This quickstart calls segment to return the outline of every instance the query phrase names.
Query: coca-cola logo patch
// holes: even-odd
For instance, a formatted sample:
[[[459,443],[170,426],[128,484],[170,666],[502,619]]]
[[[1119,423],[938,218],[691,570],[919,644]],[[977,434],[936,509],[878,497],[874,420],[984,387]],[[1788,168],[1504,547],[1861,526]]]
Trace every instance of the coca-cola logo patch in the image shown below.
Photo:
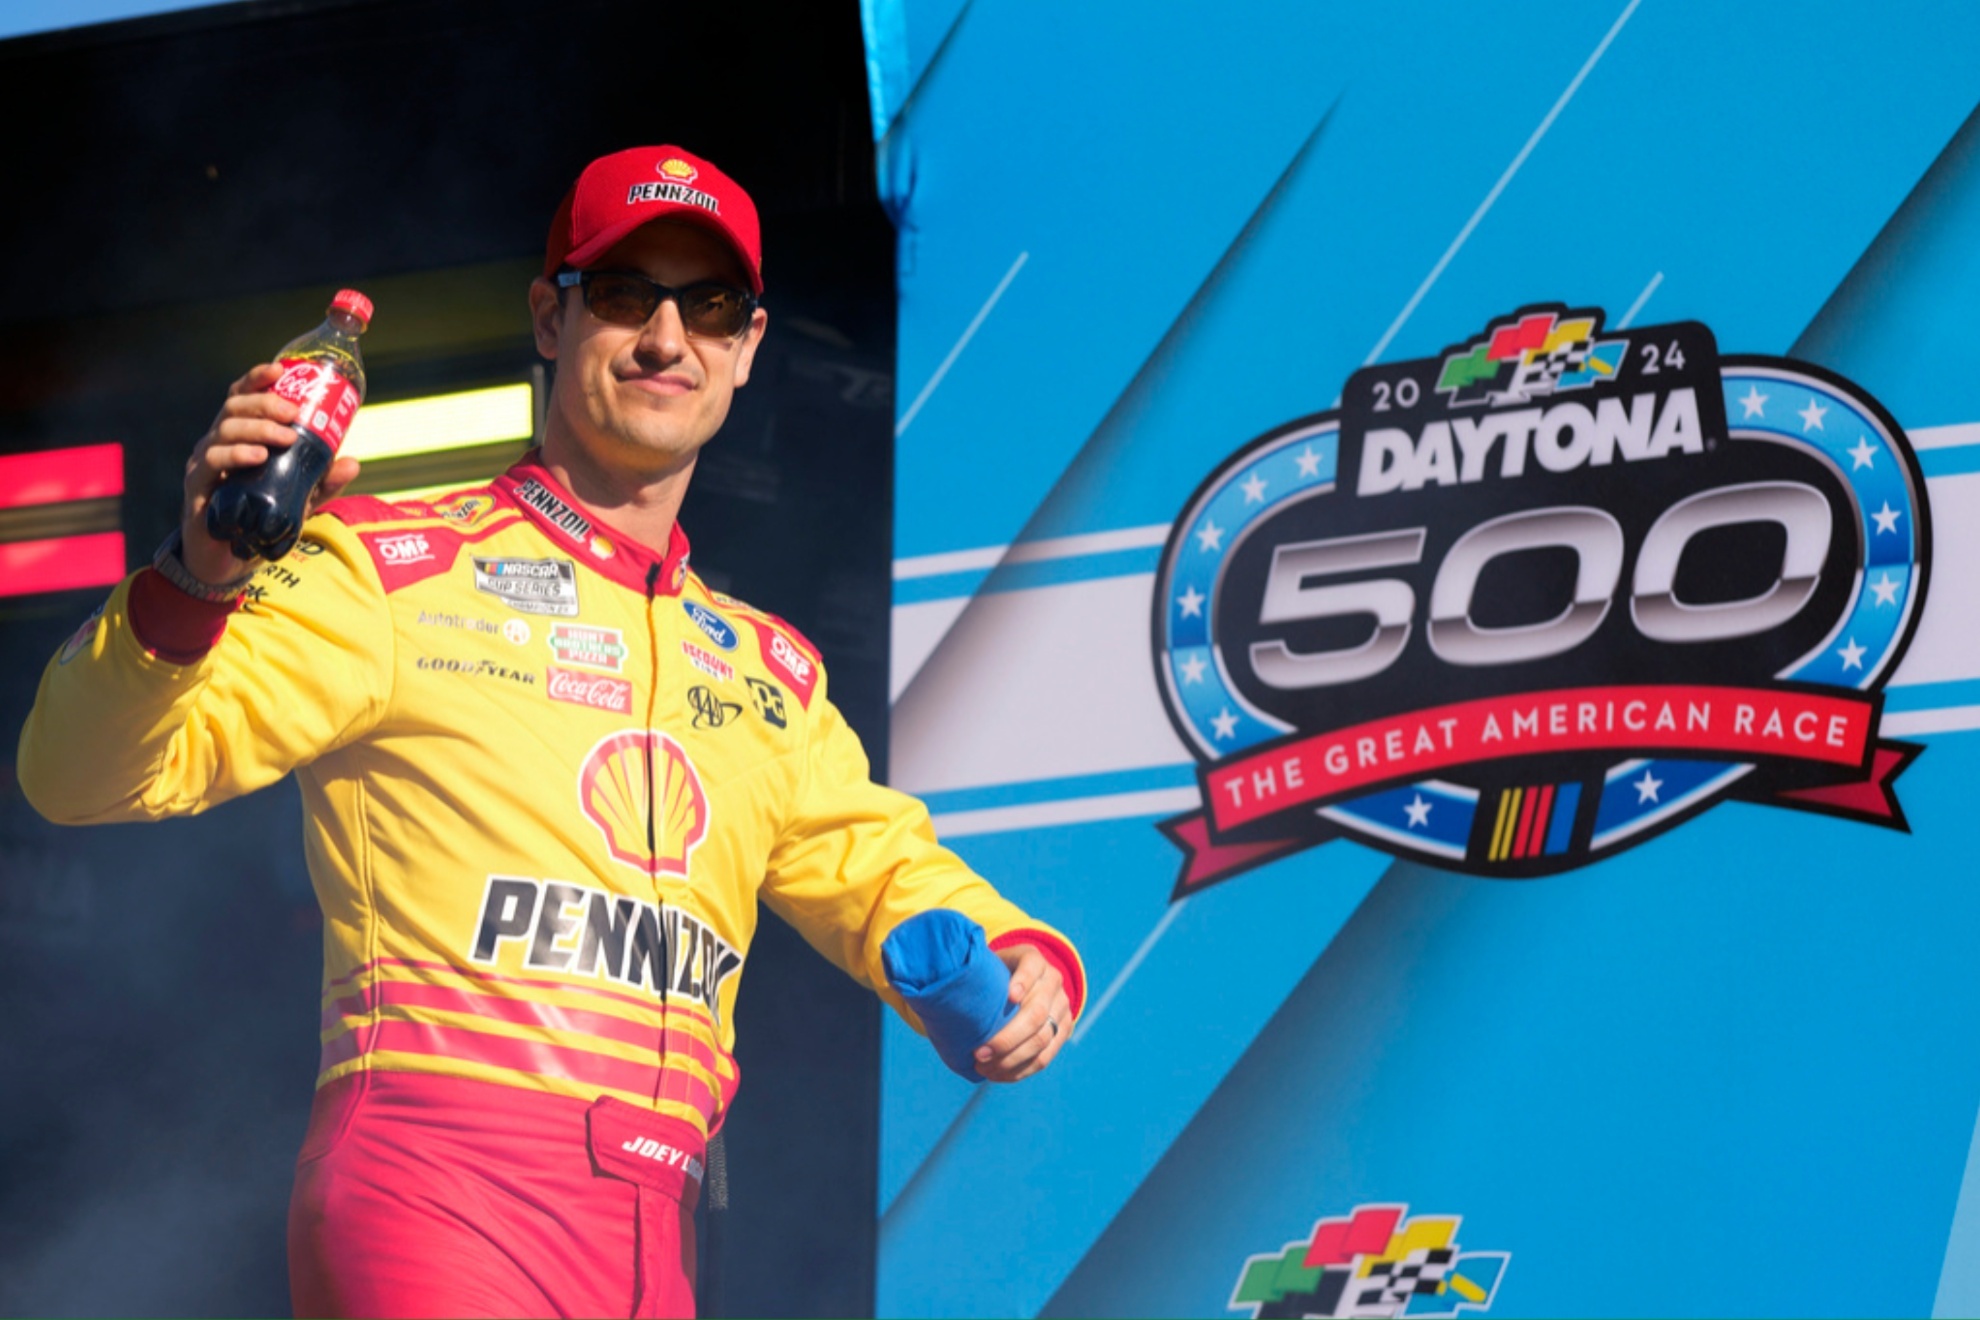
[[[1882,692],[1922,613],[1931,551],[1923,475],[1902,429],[1866,391],[1822,369],[1786,359],[1719,355],[1710,329],[1694,322],[1605,331],[1603,311],[1552,304],[1524,308],[1431,358],[1364,368],[1349,378],[1339,408],[1292,421],[1250,442],[1209,476],[1176,520],[1158,571],[1153,623],[1158,682],[1172,722],[1198,760],[1204,810],[1163,824],[1187,856],[1177,895],[1337,836],[1474,875],[1527,878],[1576,868],[1639,844],[1730,797],[1906,828],[1891,784],[1920,749],[1878,737]]]
[[[586,673],[548,666],[546,692],[551,699],[624,715],[632,712],[633,687],[629,681],[598,674]]]

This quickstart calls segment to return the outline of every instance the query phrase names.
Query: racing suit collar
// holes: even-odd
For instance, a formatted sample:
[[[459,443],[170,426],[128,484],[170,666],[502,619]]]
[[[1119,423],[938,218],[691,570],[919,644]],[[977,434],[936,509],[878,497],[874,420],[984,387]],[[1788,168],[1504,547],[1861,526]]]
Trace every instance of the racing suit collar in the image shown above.
[[[671,529],[664,554],[598,524],[540,460],[540,451],[533,449],[493,483],[499,498],[515,507],[537,524],[550,539],[565,547],[592,570],[635,591],[679,596],[686,579],[690,546],[677,521]]]

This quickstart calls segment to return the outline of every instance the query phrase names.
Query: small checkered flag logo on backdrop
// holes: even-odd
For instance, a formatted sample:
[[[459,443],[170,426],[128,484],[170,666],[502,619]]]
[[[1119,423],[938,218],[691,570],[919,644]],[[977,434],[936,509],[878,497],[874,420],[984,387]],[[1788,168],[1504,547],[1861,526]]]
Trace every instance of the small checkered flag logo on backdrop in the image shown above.
[[[1320,1219],[1308,1239],[1287,1243],[1281,1252],[1251,1256],[1244,1265],[1228,1308],[1246,1311],[1256,1320],[1292,1320],[1297,1317],[1449,1317],[1490,1310],[1511,1253],[1463,1251],[1457,1239],[1461,1216],[1407,1216],[1407,1205],[1361,1205],[1350,1216]]]

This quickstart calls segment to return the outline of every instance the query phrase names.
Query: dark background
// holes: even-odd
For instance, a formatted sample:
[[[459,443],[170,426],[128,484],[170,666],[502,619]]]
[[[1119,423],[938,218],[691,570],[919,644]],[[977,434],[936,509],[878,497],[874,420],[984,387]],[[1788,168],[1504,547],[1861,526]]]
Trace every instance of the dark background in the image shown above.
[[[361,286],[379,306],[366,347],[373,401],[528,377],[534,365],[524,299],[555,203],[587,159],[630,145],[670,141],[717,161],[755,195],[763,214],[771,333],[724,432],[705,455],[681,518],[709,583],[788,617],[824,649],[837,701],[878,759],[885,745],[894,315],[893,236],[876,202],[857,4],[687,6],[591,0],[286,0],[244,3],[0,43],[0,162],[10,203],[0,213],[0,455],[116,440],[127,448],[121,526],[138,561],[175,523],[182,463],[233,377],[318,320],[332,290]],[[0,598],[0,1312],[41,1314],[286,1314],[283,1216],[314,1077],[322,934],[300,860],[300,801],[289,782],[191,820],[70,831],[46,825],[20,799],[12,752],[44,661],[105,593]],[[738,1014],[743,1087],[727,1128],[733,1201],[709,1266],[717,1314],[872,1314],[879,1007],[768,913],[749,958]]]

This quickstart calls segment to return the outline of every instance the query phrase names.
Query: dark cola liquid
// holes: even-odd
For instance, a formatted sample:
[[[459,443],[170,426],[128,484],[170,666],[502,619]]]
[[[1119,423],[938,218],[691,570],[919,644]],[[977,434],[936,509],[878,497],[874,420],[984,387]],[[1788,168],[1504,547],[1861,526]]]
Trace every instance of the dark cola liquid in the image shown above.
[[[213,493],[206,512],[208,532],[217,540],[228,542],[236,558],[279,560],[294,546],[306,516],[311,495],[331,465],[335,451],[310,431],[297,427],[297,441],[259,467],[232,472]]]

